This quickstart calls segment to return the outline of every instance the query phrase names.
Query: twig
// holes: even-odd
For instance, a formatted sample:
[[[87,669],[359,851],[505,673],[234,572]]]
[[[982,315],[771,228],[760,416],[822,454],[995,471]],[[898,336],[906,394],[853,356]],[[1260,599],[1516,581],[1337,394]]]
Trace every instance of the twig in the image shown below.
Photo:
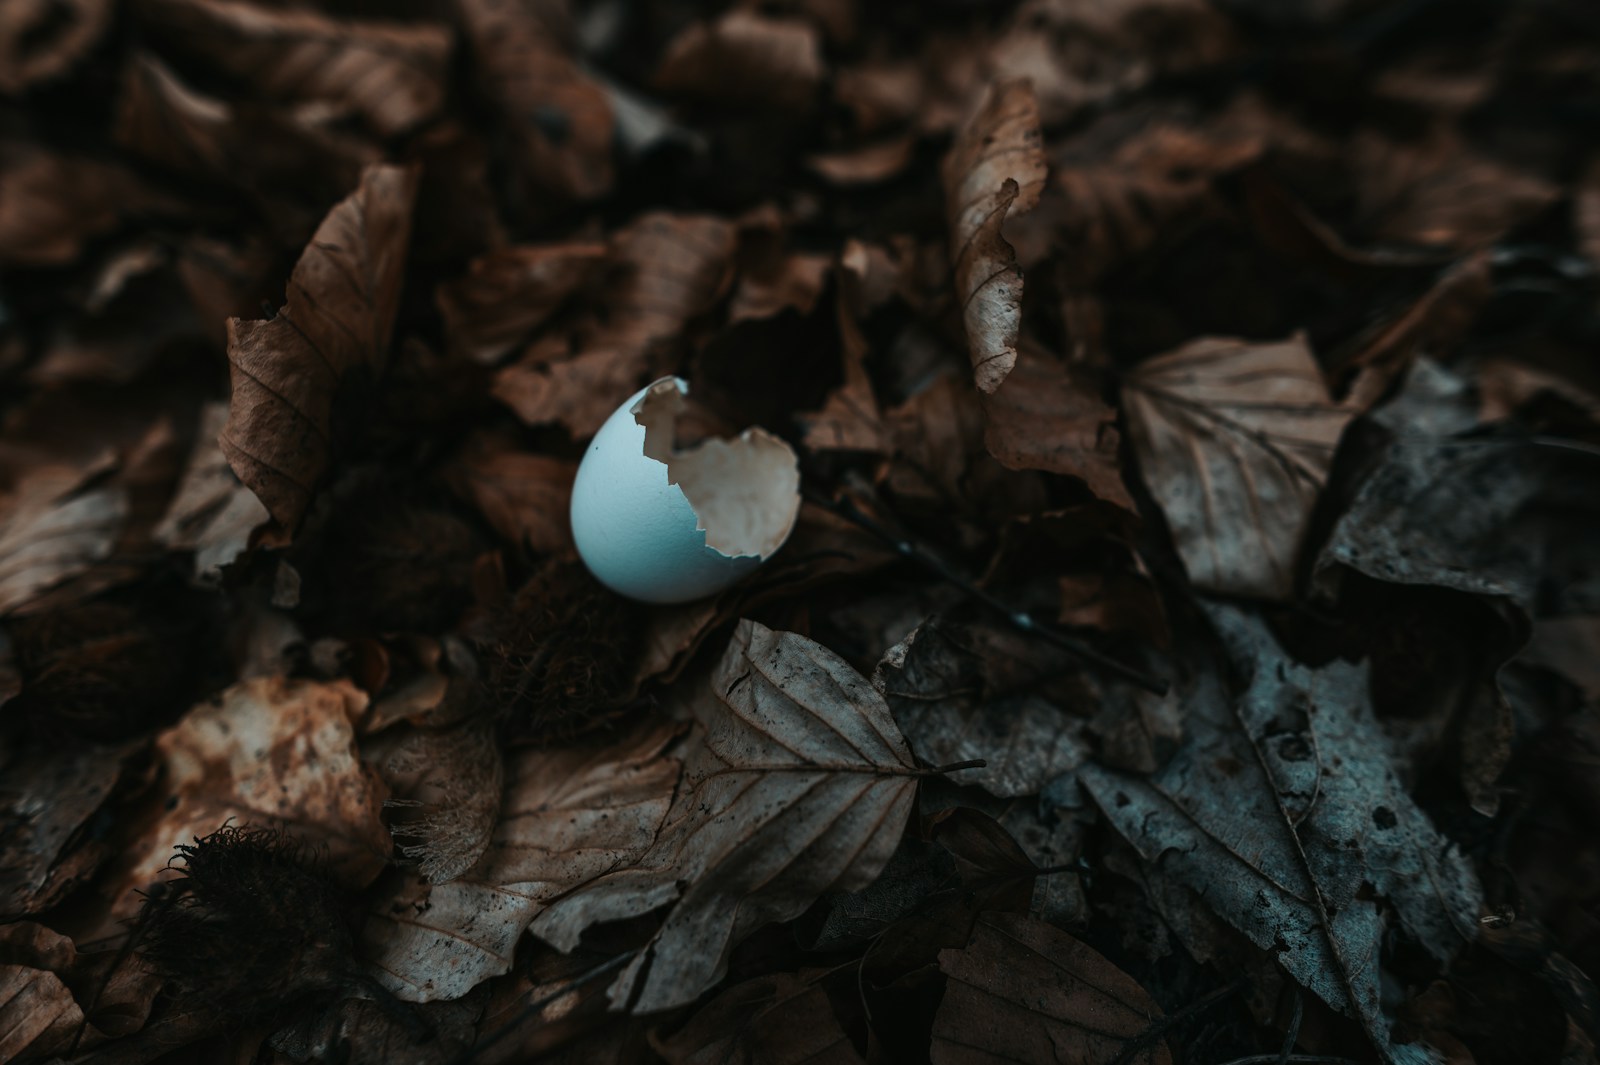
[[[1139,1035],[1126,1043],[1111,1065],[1128,1065],[1138,1056],[1156,1045],[1170,1030],[1183,1024],[1241,990],[1245,985],[1245,980],[1241,978],[1206,995],[1180,1010],[1155,1022]]]
[[[1361,1065],[1358,1061],[1346,1057],[1311,1055],[1293,1055],[1283,1058],[1276,1054],[1262,1054],[1236,1058],[1221,1065],[1277,1065],[1281,1062],[1287,1065]]]
[[[1276,1065],[1288,1065],[1292,1057],[1292,1052],[1297,1041],[1303,1018],[1304,1002],[1303,996],[1296,988],[1292,1017],[1278,1056]]]
[[[883,541],[904,558],[926,568],[967,595],[994,610],[1020,631],[1036,635],[1048,643],[1156,695],[1166,695],[1169,689],[1168,683],[1104,654],[1085,643],[1038,622],[1025,612],[1014,609],[952,569],[942,560],[909,540],[899,537],[850,502],[835,501],[813,490],[807,489],[804,494],[808,500],[847,520]]]
[[[591,982],[623,966],[638,954],[636,950],[618,955],[580,974],[565,986],[551,992],[529,1003],[517,1015],[486,1038],[469,1047],[451,1061],[449,1065],[467,1065],[479,1055],[495,1045],[530,1018],[536,1015],[546,1007]]]

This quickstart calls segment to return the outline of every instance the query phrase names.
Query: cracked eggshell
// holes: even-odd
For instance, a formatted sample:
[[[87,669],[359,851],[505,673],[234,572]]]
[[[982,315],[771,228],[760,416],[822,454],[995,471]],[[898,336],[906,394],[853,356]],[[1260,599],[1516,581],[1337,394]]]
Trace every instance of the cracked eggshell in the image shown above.
[[[576,474],[571,501],[571,525],[578,552],[595,577],[617,593],[650,603],[682,603],[717,593],[747,575],[778,550],[792,531],[800,508],[798,462],[787,443],[760,428],[747,429],[735,440],[708,439],[680,453],[674,446],[674,427],[688,388],[683,380],[669,376],[653,383],[626,400],[596,432]]]

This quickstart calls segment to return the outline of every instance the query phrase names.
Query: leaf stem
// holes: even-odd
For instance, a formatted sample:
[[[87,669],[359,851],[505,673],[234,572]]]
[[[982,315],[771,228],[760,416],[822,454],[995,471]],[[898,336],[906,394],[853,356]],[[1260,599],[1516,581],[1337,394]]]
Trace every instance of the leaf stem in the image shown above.
[[[591,982],[614,971],[633,959],[639,951],[633,950],[616,956],[578,975],[565,985],[531,1002],[507,1023],[499,1027],[485,1039],[479,1041],[450,1061],[449,1065],[466,1065],[499,1042],[530,1018],[536,1015],[546,1007]]]

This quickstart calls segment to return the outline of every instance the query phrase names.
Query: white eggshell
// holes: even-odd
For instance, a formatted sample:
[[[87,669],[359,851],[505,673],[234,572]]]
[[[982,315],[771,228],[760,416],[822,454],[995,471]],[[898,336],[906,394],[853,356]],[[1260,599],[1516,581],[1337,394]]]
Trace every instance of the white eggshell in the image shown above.
[[[799,509],[799,474],[793,451],[784,442],[760,429],[750,429],[734,440],[708,440],[682,453],[674,449],[671,430],[688,385],[679,378],[664,378],[635,393],[610,416],[595,435],[581,463],[573,487],[570,515],[577,551],[596,578],[619,594],[651,603],[679,603],[705,597],[729,587],[774,554],[791,532]]]

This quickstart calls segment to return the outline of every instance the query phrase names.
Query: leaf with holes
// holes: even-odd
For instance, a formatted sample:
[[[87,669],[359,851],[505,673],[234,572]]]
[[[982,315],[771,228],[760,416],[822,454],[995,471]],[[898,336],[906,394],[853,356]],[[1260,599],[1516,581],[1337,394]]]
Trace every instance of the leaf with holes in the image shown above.
[[[825,892],[859,890],[874,878],[893,853],[913,804],[918,776],[911,753],[881,696],[838,656],[808,639],[743,620],[711,678],[710,691],[693,699],[689,709],[698,724],[684,752],[684,777],[655,845],[628,867],[608,874],[551,904],[532,924],[533,934],[569,951],[589,925],[632,917],[671,903],[664,924],[609,989],[613,1006],[644,1013],[689,1004],[723,975],[732,949],[743,936],[770,922],[793,919]]]
[[[280,527],[290,533],[298,525],[332,459],[333,397],[348,373],[360,369],[376,373],[385,363],[402,281],[418,179],[417,170],[384,165],[367,168],[357,191],[330,210],[290,275],[286,304],[270,321],[228,319],[228,349],[233,387],[229,419],[218,440],[236,475],[256,493]]]
[[[1128,378],[1122,395],[1131,435],[1146,482],[1167,518],[1176,546],[1195,586],[1220,593],[1280,600],[1293,596],[1298,554],[1315,503],[1328,476],[1337,444],[1353,413],[1334,404],[1302,334],[1281,342],[1260,344],[1206,337],[1141,364]]]

